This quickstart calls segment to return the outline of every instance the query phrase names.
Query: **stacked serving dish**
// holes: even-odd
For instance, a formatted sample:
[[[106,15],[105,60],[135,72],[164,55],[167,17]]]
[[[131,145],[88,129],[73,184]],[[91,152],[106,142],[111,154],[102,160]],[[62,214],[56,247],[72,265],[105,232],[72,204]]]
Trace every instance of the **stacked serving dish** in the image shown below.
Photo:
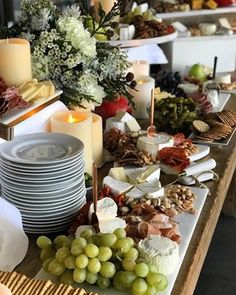
[[[16,206],[21,212],[25,231],[31,233],[46,233],[65,230],[71,222],[78,211],[86,203],[86,191],[84,177],[83,143],[77,138],[67,135],[56,133],[36,133],[17,137],[12,141],[4,143],[0,147],[0,158],[1,178],[2,194],[4,198]]]

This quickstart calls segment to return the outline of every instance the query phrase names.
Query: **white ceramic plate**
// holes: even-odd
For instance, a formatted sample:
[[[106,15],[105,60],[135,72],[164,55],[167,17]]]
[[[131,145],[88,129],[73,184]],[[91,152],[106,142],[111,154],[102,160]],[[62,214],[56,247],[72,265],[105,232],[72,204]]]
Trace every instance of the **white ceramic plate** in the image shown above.
[[[70,193],[74,190],[78,190],[79,188],[84,186],[84,180],[83,178],[82,182],[77,182],[72,184],[72,185],[59,189],[52,191],[40,191],[40,193],[36,193],[33,191],[19,190],[6,185],[3,188],[4,190],[10,193],[12,193],[20,197],[21,198],[28,198],[35,199],[40,197],[41,198],[46,198],[44,199],[53,198],[59,198],[60,196],[64,196],[65,194]]]
[[[80,202],[77,206],[75,206],[71,209],[65,211],[65,212],[57,214],[43,214],[45,215],[39,214],[28,214],[21,212],[23,220],[25,220],[37,222],[42,222],[44,223],[46,218],[52,222],[68,218],[73,214],[79,211],[82,206],[83,206],[84,202]]]
[[[30,216],[30,214],[36,218],[40,216],[44,216],[47,215],[47,216],[52,213],[52,214],[56,212],[61,214],[70,210],[72,210],[76,207],[77,209],[79,205],[80,206],[84,203],[84,199],[79,200],[77,196],[76,196],[71,199],[69,203],[68,205],[68,203],[61,207],[52,206],[51,208],[45,208],[38,210],[29,210],[29,208],[25,208],[20,205],[15,204],[22,214],[25,214],[25,216]]]
[[[6,160],[7,159],[1,158],[0,163],[1,167],[3,166],[4,168],[9,169],[15,170],[16,172],[31,173],[51,173],[68,169],[72,166],[79,165],[83,165],[84,161],[83,155],[82,154],[75,157],[77,158],[70,159],[69,158],[67,162],[60,163],[43,165],[25,164],[21,164]]]
[[[39,210],[47,210],[47,209],[52,207],[53,210],[57,208],[62,208],[60,207],[66,206],[75,198],[80,197],[82,193],[82,189],[80,192],[76,191],[68,195],[63,198],[59,199],[56,196],[54,199],[44,200],[40,200],[40,197],[37,201],[26,199],[21,199],[18,197],[16,197],[12,194],[8,194],[7,192],[3,192],[3,197],[8,200],[15,203],[16,205],[26,209],[29,211],[32,210],[32,211]]]
[[[52,209],[53,211],[59,208],[67,206],[70,206],[70,203],[74,200],[80,199],[84,197],[84,194],[85,188],[82,188],[79,190],[74,191],[69,194],[66,195],[59,198],[56,195],[54,198],[50,199],[45,199],[45,200],[39,197],[37,201],[29,199],[25,199],[17,197],[14,195],[7,192],[3,191],[3,197],[13,202],[19,207],[28,211],[46,210],[50,208],[50,210]]]
[[[31,183],[38,184],[47,182],[47,184],[54,184],[54,183],[62,181],[63,182],[68,180],[76,176],[79,178],[80,178],[83,176],[84,172],[84,170],[78,170],[77,166],[75,170],[71,170],[70,173],[64,173],[66,174],[61,173],[61,175],[56,177],[39,177],[35,178],[30,176],[30,174],[28,177],[22,176],[18,176],[17,174],[13,173],[9,173],[9,172],[2,169],[1,170],[1,175],[7,179],[12,180],[10,179],[14,179],[16,182],[16,183],[20,182],[21,184],[22,182],[29,183],[27,182]]]
[[[12,181],[8,178],[4,177],[6,176],[1,175],[1,183],[3,187],[7,185],[8,187],[10,186],[15,189],[22,190],[32,191],[36,193],[43,191],[54,191],[68,186],[73,184],[78,183],[82,180],[76,176],[65,181],[57,181],[52,183],[48,183],[42,182],[44,183],[39,183],[33,184],[29,182],[20,182]],[[85,177],[84,176],[83,174],[81,178]]]
[[[122,48],[137,47],[150,44],[160,44],[172,41],[173,40],[177,37],[177,32],[175,32],[170,34],[154,38],[139,39],[125,40],[115,40],[105,41],[103,42],[108,42],[110,45],[115,46],[119,46]]]
[[[58,232],[56,233],[63,232],[68,229],[73,219],[73,217],[70,221],[59,226],[53,226],[45,228],[38,228],[38,226],[35,230],[35,227],[27,226],[23,226],[26,233],[35,234],[48,234]]]
[[[23,178],[23,177],[28,179],[29,177],[32,179],[40,179],[44,178],[47,179],[51,179],[59,177],[63,175],[68,175],[74,171],[77,170],[83,170],[84,168],[84,163],[82,162],[78,164],[77,162],[74,164],[69,166],[62,169],[59,169],[55,171],[51,171],[45,170],[45,172],[39,170],[23,171],[19,170],[19,171],[16,169],[1,163],[0,167],[0,171],[6,172],[11,174],[15,177]]]
[[[0,149],[1,156],[5,159],[18,163],[39,165],[44,164],[68,163],[68,159],[73,159],[77,157],[83,150],[83,143],[79,139],[72,136],[58,133],[37,133],[33,134],[29,134],[17,137],[12,141],[1,144]]]

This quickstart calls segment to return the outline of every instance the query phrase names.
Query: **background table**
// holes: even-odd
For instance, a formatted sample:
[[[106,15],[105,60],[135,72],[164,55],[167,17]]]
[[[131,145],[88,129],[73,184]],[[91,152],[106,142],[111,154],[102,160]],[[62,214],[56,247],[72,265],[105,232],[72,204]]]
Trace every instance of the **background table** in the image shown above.
[[[225,215],[236,216],[236,198],[235,194],[236,190],[236,176],[235,172],[236,162],[236,133],[235,133],[228,146],[212,146],[209,157],[213,157],[217,161],[217,166],[214,170],[219,176],[219,181],[206,183],[210,190],[211,194],[206,201],[190,243],[188,250],[177,278],[172,294],[175,295],[189,295],[193,294],[200,272],[212,238],[222,208]],[[33,278],[42,266],[39,260],[39,250],[37,247],[35,242],[37,237],[36,235],[29,235],[30,243],[27,255],[21,264],[16,269],[17,272],[23,273]],[[227,104],[226,108],[236,110],[236,96],[232,96]],[[110,165],[105,165],[100,171],[100,179],[107,174],[110,167]]]

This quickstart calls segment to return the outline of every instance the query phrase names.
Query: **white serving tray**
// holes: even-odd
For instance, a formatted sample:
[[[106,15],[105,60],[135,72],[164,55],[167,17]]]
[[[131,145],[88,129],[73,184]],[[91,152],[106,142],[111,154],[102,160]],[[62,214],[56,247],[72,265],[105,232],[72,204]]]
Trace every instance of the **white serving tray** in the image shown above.
[[[218,112],[223,110],[226,104],[230,98],[231,96],[232,95],[228,93],[230,92],[224,92],[220,91],[219,96],[219,103],[217,107],[213,108],[213,112]]]
[[[197,212],[195,215],[187,213],[183,213],[177,216],[175,219],[179,224],[179,229],[181,237],[180,248],[180,256],[179,263],[174,272],[170,275],[168,275],[168,287],[162,292],[158,292],[159,295],[170,295],[172,291],[174,285],[179,271],[183,261],[186,253],[193,233],[197,223],[204,204],[209,191],[208,189],[203,188],[191,187],[191,190],[195,193],[196,197],[195,201],[194,206]],[[100,295],[131,295],[131,292],[125,291],[120,291],[113,288],[109,288],[104,290],[96,286],[87,284],[76,285],[85,289],[86,291],[98,293]],[[35,277],[36,279],[49,280],[56,282],[56,278],[41,269]]]
[[[190,160],[190,162],[196,161],[203,158],[204,157],[208,155],[210,151],[210,147],[209,146],[194,144],[198,149],[198,152],[193,154],[187,158],[191,159]]]
[[[32,112],[39,107],[49,102],[55,98],[61,95],[63,91],[61,90],[56,90],[54,95],[47,97],[49,98],[41,99],[37,102],[26,108],[19,109],[15,109],[6,113],[1,116],[0,117],[0,123],[7,125],[13,122],[23,116],[31,112]]]

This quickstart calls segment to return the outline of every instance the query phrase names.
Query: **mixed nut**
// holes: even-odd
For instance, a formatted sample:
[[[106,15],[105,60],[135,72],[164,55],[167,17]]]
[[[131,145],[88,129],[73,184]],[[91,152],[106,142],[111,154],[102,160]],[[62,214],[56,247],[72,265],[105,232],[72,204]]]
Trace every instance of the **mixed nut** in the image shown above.
[[[129,214],[135,206],[141,203],[144,203],[151,206],[160,212],[165,214],[170,217],[177,215],[182,212],[187,212],[193,214],[197,213],[193,206],[194,201],[196,197],[194,193],[192,192],[190,188],[180,185],[174,185],[169,187],[165,190],[165,194],[163,197],[155,198],[148,198],[144,197],[140,198],[132,198],[130,197],[126,198],[122,206],[119,207],[120,214],[124,216]]]
[[[178,148],[182,148],[185,149],[185,153],[187,157],[192,155],[198,152],[198,147],[196,145],[192,144],[192,142],[188,140],[184,141],[182,144],[178,145]]]

